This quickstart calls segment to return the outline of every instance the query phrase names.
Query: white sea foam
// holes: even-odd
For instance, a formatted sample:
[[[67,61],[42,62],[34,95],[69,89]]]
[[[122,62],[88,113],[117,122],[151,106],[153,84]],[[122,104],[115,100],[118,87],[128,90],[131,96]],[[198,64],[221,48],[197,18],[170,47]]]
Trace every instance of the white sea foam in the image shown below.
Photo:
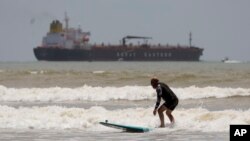
[[[23,107],[16,108],[5,106],[0,106],[0,128],[23,129],[76,129],[94,131],[98,130],[100,131],[113,130],[113,129],[102,126],[98,122],[108,120],[111,122],[129,125],[149,127],[152,128],[159,126],[159,121],[158,116],[152,116],[152,108],[133,108],[118,110],[108,110],[102,107],[91,107],[90,109],[76,108],[68,108],[55,106],[41,107],[33,107],[29,108]],[[250,124],[250,109],[243,111],[232,110],[218,111],[209,111],[205,109],[199,108],[194,109],[178,109],[173,113],[176,118],[176,123],[174,128],[157,129],[156,131],[175,130],[199,131],[208,132],[224,132],[229,130],[229,124]],[[169,122],[167,118],[165,123]]]
[[[156,91],[149,86],[135,86],[113,87],[94,87],[85,85],[85,86],[77,88],[63,88],[59,87],[45,88],[9,88],[0,85],[0,101],[40,101],[44,102],[49,101],[51,102],[56,101],[56,102],[61,101],[97,101],[120,100],[151,100],[155,99],[156,95]],[[178,97],[183,100],[188,99],[198,99],[214,97],[216,98],[220,98],[236,96],[250,96],[250,89],[244,88],[228,88],[210,87],[198,88],[200,87],[190,86],[192,87],[180,88],[172,88]]]
[[[38,71],[29,71],[30,74],[34,74],[34,75],[38,74]]]
[[[44,74],[44,71],[42,70],[38,71],[28,71],[30,74],[35,75],[40,74]]]
[[[91,73],[96,74],[102,74],[106,72],[104,71],[100,71],[102,70],[98,71],[94,71]]]
[[[179,99],[194,99],[209,98],[213,97],[218,98],[222,98],[236,96],[250,96],[250,89],[248,88],[229,88],[211,87],[207,87],[201,88],[194,86],[190,86],[192,87],[180,88],[175,88],[174,90],[176,94],[181,98]]]

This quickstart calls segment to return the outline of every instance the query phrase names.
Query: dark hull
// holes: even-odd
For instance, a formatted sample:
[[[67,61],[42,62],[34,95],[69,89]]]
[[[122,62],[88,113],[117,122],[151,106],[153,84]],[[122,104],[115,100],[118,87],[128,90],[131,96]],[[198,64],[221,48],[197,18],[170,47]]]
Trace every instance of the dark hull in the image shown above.
[[[123,47],[125,48],[115,47],[106,48],[104,47],[99,47],[88,49],[72,49],[60,48],[56,48],[36,47],[38,48],[34,48],[34,53],[36,57],[38,60],[53,61],[120,61],[118,60],[125,61],[199,61],[201,54],[202,56],[203,49],[195,47],[185,48],[177,48],[179,47],[173,48],[129,48]]]

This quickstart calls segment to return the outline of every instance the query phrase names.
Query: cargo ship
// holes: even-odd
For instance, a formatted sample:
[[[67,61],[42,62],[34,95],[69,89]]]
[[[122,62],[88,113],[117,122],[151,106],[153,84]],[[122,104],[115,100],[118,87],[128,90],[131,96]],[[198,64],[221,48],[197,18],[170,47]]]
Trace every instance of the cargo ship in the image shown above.
[[[192,36],[190,32],[189,36],[189,45],[184,46],[182,45],[163,45],[159,44],[153,45],[149,44],[148,41],[153,39],[151,37],[135,36],[128,35],[122,38],[121,43],[116,45],[104,44],[92,44],[89,42],[90,36],[90,32],[85,32],[80,28],[69,28],[69,18],[65,15],[65,25],[64,29],[61,22],[57,20],[52,21],[50,25],[50,30],[44,38],[43,36],[42,45],[38,46],[33,49],[35,56],[37,60],[48,61],[199,61],[201,56],[203,52],[203,48],[196,47],[192,45]],[[133,39],[134,40],[141,40],[144,42],[135,45],[126,42]]]

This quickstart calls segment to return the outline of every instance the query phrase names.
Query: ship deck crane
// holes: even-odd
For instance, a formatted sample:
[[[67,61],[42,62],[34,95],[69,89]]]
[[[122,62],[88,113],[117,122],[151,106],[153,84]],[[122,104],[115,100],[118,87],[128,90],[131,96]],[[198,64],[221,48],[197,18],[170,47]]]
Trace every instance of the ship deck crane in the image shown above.
[[[152,39],[152,37],[148,37],[138,36],[131,36],[129,35],[122,38],[122,45],[125,46],[126,46],[126,40],[131,39],[143,39],[145,43],[145,45],[148,39]]]

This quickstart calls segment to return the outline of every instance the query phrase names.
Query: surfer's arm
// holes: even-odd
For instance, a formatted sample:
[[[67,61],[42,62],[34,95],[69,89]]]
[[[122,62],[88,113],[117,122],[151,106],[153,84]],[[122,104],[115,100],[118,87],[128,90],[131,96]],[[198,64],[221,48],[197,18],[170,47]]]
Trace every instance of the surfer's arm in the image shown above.
[[[161,89],[156,88],[158,89],[156,90],[157,92],[157,98],[155,106],[155,110],[157,110],[160,104],[161,100],[161,95],[160,97],[161,93]]]

